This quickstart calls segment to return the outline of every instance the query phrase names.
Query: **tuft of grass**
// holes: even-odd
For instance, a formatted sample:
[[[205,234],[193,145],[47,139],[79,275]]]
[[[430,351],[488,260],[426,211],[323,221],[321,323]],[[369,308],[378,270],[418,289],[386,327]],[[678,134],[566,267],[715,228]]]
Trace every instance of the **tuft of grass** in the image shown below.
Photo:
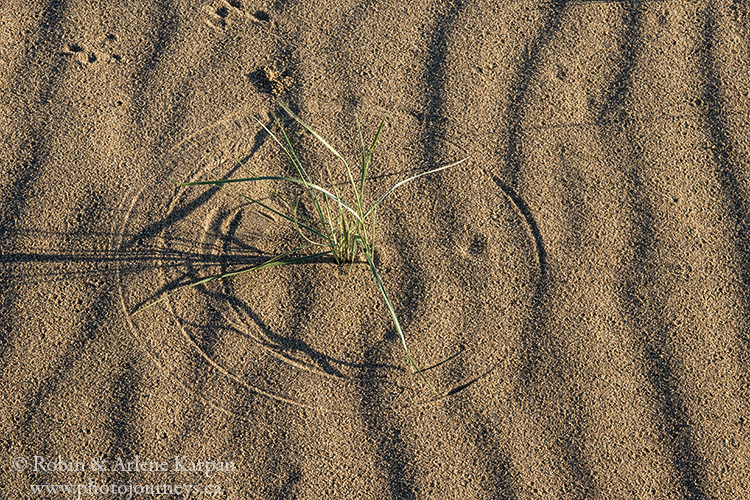
[[[396,189],[420,177],[453,167],[467,160],[467,158],[408,177],[392,186],[370,204],[365,203],[368,175],[375,149],[387,118],[382,119],[371,143],[367,143],[358,120],[356,124],[361,144],[361,161],[358,172],[354,171],[344,157],[329,143],[284,104],[279,103],[283,110],[328,150],[340,162],[346,179],[344,188],[335,182],[330,169],[318,173],[322,180],[315,183],[297,154],[285,129],[278,117],[272,115],[279,133],[275,133],[259,120],[255,120],[279,146],[291,163],[296,175],[284,176],[258,175],[238,160],[250,177],[182,183],[169,179],[179,186],[216,185],[225,188],[232,184],[261,182],[268,190],[269,196],[280,204],[275,208],[261,200],[233,190],[238,195],[292,225],[300,237],[303,244],[268,259],[260,264],[235,271],[208,277],[178,288],[139,309],[139,313],[186,289],[270,267],[293,264],[328,256],[338,264],[354,263],[363,254],[386,305],[409,364],[436,395],[438,394],[414,360],[409,350],[404,333],[380,275],[374,263],[377,208]],[[293,199],[287,199],[271,186],[274,181],[299,186],[300,194]]]

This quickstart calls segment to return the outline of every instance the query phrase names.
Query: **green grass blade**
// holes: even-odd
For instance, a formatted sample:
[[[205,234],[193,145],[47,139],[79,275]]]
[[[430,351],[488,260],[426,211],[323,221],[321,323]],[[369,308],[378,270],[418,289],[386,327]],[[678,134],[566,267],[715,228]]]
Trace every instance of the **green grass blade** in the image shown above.
[[[363,216],[363,217],[367,217],[375,208],[378,205],[389,195],[397,188],[420,177],[450,168],[458,165],[469,159],[469,156],[456,162],[421,173],[401,181],[392,187],[373,204]]]
[[[258,123],[273,139],[282,149],[290,161],[301,178],[298,183],[302,184],[307,189],[306,182],[311,181],[304,167],[296,154],[283,126],[276,116],[272,115],[275,122],[279,128],[289,149],[288,150],[279,139],[266,125],[256,118],[253,117]],[[317,196],[314,191],[307,190],[312,199],[322,225],[325,229],[325,220]]]
[[[261,176],[260,177],[242,178],[217,180],[201,181],[182,183],[169,179],[178,186],[185,187],[201,185],[218,185],[222,188],[224,184],[270,180],[281,180],[298,184],[302,184],[305,182],[298,179],[273,176]],[[250,201],[258,205],[272,213],[281,217],[295,224],[297,223],[294,219],[262,202],[248,195],[232,190],[233,193]],[[307,224],[299,224],[304,228],[317,235],[323,238],[328,238]]]
[[[410,364],[416,371],[422,379],[430,388],[437,397],[438,393],[419,368],[413,359],[408,349],[405,338],[393,306],[386,292],[385,288],[369,252],[360,239],[359,243],[366,257],[372,273],[374,276],[390,314],[393,322],[401,341],[404,350]]]
[[[258,205],[272,213],[279,216],[288,221],[303,228],[320,237],[326,240],[326,236],[321,233],[310,225],[301,223],[297,220],[281,212],[276,210],[264,203],[243,193],[237,192],[239,191],[232,190],[232,192],[241,197],[246,199],[251,202]]]
[[[295,178],[276,176],[259,176],[259,177],[227,179],[203,181],[200,181],[178,184],[182,186],[217,185],[244,182],[251,182],[267,180],[275,180],[284,181],[297,184],[308,187],[325,195],[342,208],[352,214],[360,222],[364,222],[357,212],[342,201],[335,195],[319,185],[299,179]]]
[[[375,136],[372,144],[369,151],[367,162],[368,167],[371,162],[375,147],[379,139],[381,133],[386,122],[387,113],[382,119]]]
[[[365,184],[366,176],[371,162],[375,146],[376,145],[385,123],[387,117],[387,113],[381,121],[372,144],[369,149],[369,153],[365,145],[364,138],[361,126],[357,117],[355,116],[357,126],[362,150],[362,166],[360,174],[360,182],[358,196],[358,212],[362,215]]]
[[[375,245],[375,226],[376,214],[376,210],[374,207],[373,212],[371,217],[372,217],[372,234],[370,243],[370,247],[371,251],[374,251]]]
[[[299,224],[298,214],[298,210],[300,198],[298,198],[294,208],[294,217],[293,219],[294,225],[301,237],[307,241],[312,246],[317,246],[330,247],[331,243],[325,236],[318,232],[313,230],[316,234],[322,238],[327,243],[321,243],[311,240],[308,236],[303,233],[301,229],[304,228],[310,230],[307,226]]]
[[[275,197],[285,205],[286,207],[291,209],[291,204],[274,189],[268,182],[262,181],[262,183],[269,191],[271,195]],[[244,163],[242,163],[240,159],[236,158],[235,161],[246,170],[249,172],[252,177],[257,177],[257,174]]]
[[[273,119],[279,128],[289,149],[287,149],[278,137],[263,123],[257,118],[253,117],[258,123],[273,139],[282,149],[290,161],[301,178],[301,180],[305,180],[307,181],[311,180],[298,157],[284,128],[279,119],[273,114],[272,115]]]
[[[368,167],[367,154],[367,149],[365,144],[364,135],[358,118],[355,114],[355,120],[360,140],[362,159],[362,163],[360,171],[360,176],[359,189],[357,193],[357,199],[358,211],[361,215],[362,211],[366,175]]]
[[[301,161],[297,155],[295,150],[287,133],[280,120],[274,115],[275,122],[279,128],[284,139],[291,154],[293,164],[297,172],[301,179],[308,182],[312,181],[311,177],[308,174]]]
[[[351,169],[343,156],[327,141],[308,125],[298,116],[293,112],[283,103],[279,101],[279,105],[296,121],[301,125],[322,144],[336,157],[342,162],[348,175],[352,187],[356,194],[356,185],[352,174]]]
[[[320,222],[326,233],[329,240],[335,237],[332,226],[330,232],[326,228],[326,219],[324,216],[320,201],[315,190],[310,189],[311,179],[298,157],[281,121],[274,115],[275,122],[279,128],[289,149],[290,154],[290,158],[298,174],[303,182],[303,186],[311,198]],[[328,215],[330,220],[330,213]]]
[[[358,133],[360,139],[362,158],[362,167],[361,172],[365,172],[367,161],[367,151],[364,139],[364,135],[358,118],[355,113],[355,122],[357,127]],[[364,174],[361,174],[360,187],[362,187],[365,176]]]
[[[214,281],[227,279],[233,277],[250,272],[266,268],[295,263],[313,259],[329,254],[331,252],[328,251],[315,254],[287,259],[283,258],[287,256],[310,247],[308,246],[293,249],[282,253],[269,259],[258,265],[227,273],[211,276],[178,288],[158,299],[138,309],[135,313],[140,313],[160,303],[170,297],[182,291],[204,284]]]
[[[341,263],[341,253],[339,250],[340,246],[339,241],[339,235],[336,230],[336,226],[333,222],[333,218],[331,214],[331,205],[328,201],[328,197],[323,197],[323,208],[325,208],[326,220],[323,221],[323,224],[328,223],[329,232],[327,233],[331,235],[330,242],[331,240],[331,250],[333,250],[333,258],[337,263]],[[341,215],[341,211],[339,211],[339,215]]]
[[[297,170],[297,164],[295,159],[296,155],[289,151],[273,132],[263,123],[257,118],[253,116],[253,118],[270,136],[276,142],[296,168]],[[279,123],[274,115],[274,119],[276,123]],[[282,132],[284,127],[281,127]]]

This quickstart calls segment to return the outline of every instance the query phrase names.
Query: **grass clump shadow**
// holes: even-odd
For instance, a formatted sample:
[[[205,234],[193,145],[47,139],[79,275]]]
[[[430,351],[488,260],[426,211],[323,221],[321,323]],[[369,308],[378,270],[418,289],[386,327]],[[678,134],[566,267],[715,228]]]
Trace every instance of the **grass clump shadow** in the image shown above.
[[[398,188],[420,177],[453,167],[467,160],[467,158],[411,176],[393,185],[371,204],[365,203],[367,177],[375,149],[387,118],[382,119],[371,143],[367,143],[358,119],[357,128],[361,145],[361,164],[356,174],[344,157],[329,143],[284,104],[280,104],[283,110],[329,151],[341,164],[346,178],[345,187],[335,183],[330,169],[326,168],[321,181],[315,183],[297,154],[285,129],[278,117],[272,115],[279,133],[275,133],[259,120],[255,119],[281,149],[293,166],[293,177],[258,175],[246,165],[242,164],[250,177],[182,183],[169,179],[179,186],[213,185],[223,187],[239,183],[262,183],[268,190],[270,197],[279,203],[279,208],[274,208],[264,201],[233,190],[238,195],[292,225],[304,244],[278,254],[255,266],[208,277],[180,287],[145,305],[138,312],[145,310],[184,290],[214,281],[228,279],[267,268],[304,262],[327,256],[340,265],[356,262],[360,254],[364,256],[385,303],[409,364],[434,393],[438,393],[419,367],[410,353],[402,327],[374,261],[377,209],[382,202]],[[300,186],[301,194],[290,200],[271,186],[274,181]]]

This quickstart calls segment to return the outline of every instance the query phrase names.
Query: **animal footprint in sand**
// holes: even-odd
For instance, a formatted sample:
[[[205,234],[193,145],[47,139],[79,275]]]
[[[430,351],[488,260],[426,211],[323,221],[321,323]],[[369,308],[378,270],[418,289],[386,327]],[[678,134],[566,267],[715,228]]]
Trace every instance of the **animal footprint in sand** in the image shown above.
[[[209,5],[205,5],[203,9],[209,17],[205,22],[214,29],[222,30],[238,20],[245,19],[249,19],[252,21],[264,23],[269,21],[270,17],[267,12],[260,10],[251,13],[247,11],[240,0],[221,0],[223,1],[213,3]]]
[[[83,45],[76,43],[68,43],[62,51],[62,55],[70,58],[84,65],[100,62],[117,62],[121,61],[121,56],[117,54],[112,54],[107,51],[108,45],[116,40],[116,36],[112,34],[108,34],[100,44],[101,49],[86,49]]]
[[[282,95],[294,82],[293,78],[289,70],[283,70],[274,64],[270,64],[262,67],[258,70],[247,75],[247,76],[259,92],[265,93],[277,97]]]

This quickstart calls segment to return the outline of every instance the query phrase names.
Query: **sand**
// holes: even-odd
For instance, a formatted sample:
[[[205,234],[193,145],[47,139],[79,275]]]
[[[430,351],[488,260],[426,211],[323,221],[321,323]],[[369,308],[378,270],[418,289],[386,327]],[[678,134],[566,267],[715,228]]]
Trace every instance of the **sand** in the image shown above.
[[[50,498],[168,498],[750,499],[750,239],[750,139],[750,11],[742,1],[474,1],[358,2],[316,0],[173,2],[7,2],[0,5],[0,445],[0,496],[11,499]],[[364,263],[341,267],[322,261],[271,269],[183,291],[141,314],[136,309],[190,281],[240,268],[302,241],[295,231],[224,188],[174,186],[169,178],[184,182],[243,176],[238,160],[267,175],[289,173],[278,148],[254,118],[271,127],[280,99],[356,163],[358,150],[355,116],[371,138],[382,116],[388,115],[370,173],[368,195],[375,197],[405,177],[467,157],[462,165],[414,181],[393,193],[378,212],[376,260],[414,356],[438,392],[437,397],[410,369],[372,275]],[[293,139],[313,171],[338,167],[330,155],[286,117]],[[249,195],[270,198],[258,184],[240,187]]]

